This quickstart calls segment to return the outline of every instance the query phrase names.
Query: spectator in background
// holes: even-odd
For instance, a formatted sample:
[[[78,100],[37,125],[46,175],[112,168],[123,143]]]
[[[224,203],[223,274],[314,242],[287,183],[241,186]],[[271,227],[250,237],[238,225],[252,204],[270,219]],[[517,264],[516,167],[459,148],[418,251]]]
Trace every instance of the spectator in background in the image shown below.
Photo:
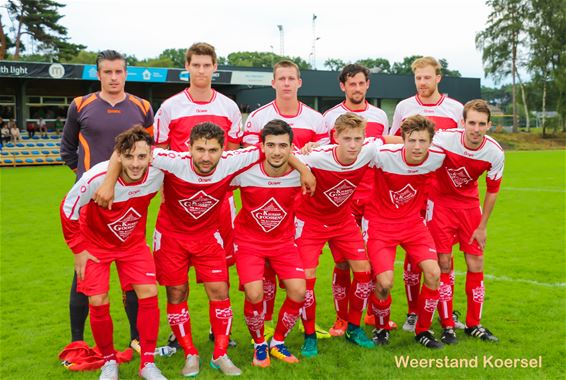
[[[11,141],[11,137],[10,130],[7,124],[4,124],[1,129],[1,134],[2,142],[3,144],[7,143]]]
[[[47,127],[46,123],[44,119],[40,117],[38,122],[39,132],[42,136],[43,137],[47,137]]]
[[[8,124],[11,136],[11,138],[14,143],[17,142],[21,141],[21,135],[20,131],[15,122],[14,123],[12,119],[10,119],[10,121]]]
[[[54,123],[55,132],[56,132],[58,136],[60,136],[62,132],[63,128],[63,123],[60,116],[57,116],[57,117]]]
[[[34,122],[32,121],[28,121],[27,124],[26,128],[28,133],[28,136],[30,139],[34,137],[35,135],[36,127]]]

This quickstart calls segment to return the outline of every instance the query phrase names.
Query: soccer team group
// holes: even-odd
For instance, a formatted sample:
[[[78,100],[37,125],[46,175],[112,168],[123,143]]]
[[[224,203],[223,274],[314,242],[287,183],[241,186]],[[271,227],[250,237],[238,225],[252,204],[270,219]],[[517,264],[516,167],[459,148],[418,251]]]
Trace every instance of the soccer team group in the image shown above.
[[[353,63],[344,67],[338,80],[346,99],[322,115],[299,101],[296,94],[302,83],[298,67],[291,60],[275,63],[272,84],[277,98],[250,114],[244,125],[237,104],[211,87],[212,77],[217,68],[215,48],[206,43],[195,43],[185,53],[190,87],[166,100],[154,116],[148,101],[125,92],[126,68],[124,57],[112,50],[102,51],[96,59],[101,91],[76,98],[69,109],[61,144],[62,158],[77,173],[77,181],[60,205],[64,237],[75,258],[75,278],[72,285],[70,306],[72,341],[82,341],[88,312],[94,340],[104,359],[100,379],[119,379],[108,296],[110,263],[116,262],[133,341],[140,351],[140,376],[146,379],[165,379],[153,362],[159,326],[158,283],[167,289],[167,318],[177,344],[187,358],[181,371],[184,376],[196,376],[200,369],[199,353],[192,339],[188,297],[188,274],[190,266],[208,294],[211,336],[215,344],[210,366],[227,375],[241,375],[241,370],[227,357],[233,314],[229,297],[228,268],[235,263],[240,289],[245,292],[244,319],[254,343],[252,365],[267,368],[272,358],[295,364],[299,361],[285,345],[285,338],[300,318],[304,329],[303,357],[317,356],[319,337],[343,335],[352,344],[369,349],[389,343],[391,328],[390,313],[396,246],[401,246],[406,253],[403,275],[409,309],[402,329],[414,332],[417,343],[432,349],[457,343],[455,328],[465,328],[466,335],[490,342],[498,339],[480,323],[484,298],[483,263],[487,224],[495,204],[503,172],[504,154],[498,143],[485,134],[491,125],[489,108],[484,100],[472,100],[464,105],[438,92],[441,65],[432,57],[421,57],[412,63],[417,94],[398,103],[390,128],[386,113],[365,99],[370,84],[368,68]],[[315,281],[319,257],[327,242],[335,262],[332,287],[337,319],[328,333],[316,325]],[[457,242],[465,256],[467,308],[465,325],[454,316],[452,305],[454,284],[452,249]],[[150,251],[145,234],[149,203],[162,188],[161,202]],[[276,288],[281,287],[287,294],[272,328]],[[479,199],[478,178],[486,172],[487,189],[482,210]],[[439,342],[430,329],[436,309],[443,329]],[[236,214],[232,192],[240,188],[242,209]],[[365,323],[376,326],[370,339],[360,325],[366,308]]]

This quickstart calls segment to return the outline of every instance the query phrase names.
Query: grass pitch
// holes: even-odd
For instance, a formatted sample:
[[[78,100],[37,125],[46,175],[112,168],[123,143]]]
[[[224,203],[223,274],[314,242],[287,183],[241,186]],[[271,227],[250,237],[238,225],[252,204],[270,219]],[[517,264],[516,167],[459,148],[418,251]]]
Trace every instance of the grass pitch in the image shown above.
[[[566,358],[565,162],[565,151],[538,151],[534,152],[508,152],[504,180],[497,204],[488,227],[488,244],[485,257],[486,295],[482,322],[500,338],[500,344],[488,344],[471,339],[459,332],[459,345],[432,352],[416,344],[411,334],[399,330],[393,332],[390,346],[367,351],[351,345],[341,337],[319,341],[320,356],[312,360],[302,359],[298,365],[287,365],[274,359],[270,369],[251,368],[252,349],[249,335],[243,321],[243,295],[236,291],[237,277],[233,269],[231,294],[234,312],[233,336],[240,346],[229,351],[233,361],[243,369],[245,378],[301,379],[312,378],[356,379],[383,378],[488,378],[565,378]],[[60,201],[73,183],[73,175],[66,167],[37,167],[33,168],[1,169],[0,338],[0,379],[98,379],[98,372],[71,373],[58,364],[57,354],[69,341],[68,294],[73,272],[72,254],[65,245],[60,228],[58,208]],[[195,284],[191,273],[190,307],[195,341],[203,361],[199,379],[218,378],[222,376],[207,366],[213,348],[208,339],[208,306],[203,288]],[[317,293],[318,301],[317,315],[320,326],[329,327],[334,320],[330,289],[332,264],[329,254],[324,254],[318,272]],[[129,334],[125,315],[121,305],[121,295],[115,273],[112,277],[110,298],[116,348],[123,349],[128,344]],[[393,292],[392,319],[401,325],[405,318],[406,305],[401,276],[403,256],[401,252],[397,259],[396,286]],[[457,253],[455,309],[465,312],[465,266],[461,254]],[[157,358],[157,363],[168,378],[181,378],[182,355],[178,354],[170,358]],[[542,368],[510,368],[489,368],[503,362],[496,359],[540,359]],[[160,288],[161,325],[159,343],[163,345],[169,332],[165,315],[165,295]],[[122,379],[136,379],[139,361],[137,357],[131,362],[120,367]],[[466,361],[477,358],[477,368],[437,368],[446,358],[451,364],[455,358],[462,367]],[[297,327],[286,340],[292,352],[299,354],[302,337]],[[427,359],[415,368],[399,368],[400,357],[408,357],[414,359]],[[147,230],[150,237],[157,210],[157,200],[153,202]],[[86,341],[94,345],[87,322]],[[436,320],[433,327],[439,337],[440,328]],[[284,295],[280,290],[277,301],[279,306]]]

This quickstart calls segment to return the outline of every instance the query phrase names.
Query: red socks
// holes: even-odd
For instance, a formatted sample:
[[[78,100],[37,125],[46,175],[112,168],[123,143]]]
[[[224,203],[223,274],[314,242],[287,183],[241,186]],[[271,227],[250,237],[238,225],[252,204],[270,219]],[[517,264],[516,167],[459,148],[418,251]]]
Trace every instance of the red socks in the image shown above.
[[[390,294],[386,300],[380,300],[372,291],[370,298],[372,308],[372,312],[375,318],[375,327],[378,329],[383,329],[390,330],[389,322],[390,318],[390,308],[392,299]]]
[[[363,311],[367,307],[368,299],[373,289],[370,272],[353,272],[354,278],[348,295],[349,305],[349,309],[347,321],[359,327]]]
[[[405,255],[403,278],[405,285],[405,290],[407,299],[408,309],[408,313],[412,313],[416,314],[418,309],[418,299],[420,290],[421,276],[422,272],[419,266],[411,263],[408,258],[408,255]]]
[[[424,284],[423,285],[419,297],[417,318],[417,322],[415,328],[415,334],[417,335],[425,331],[429,330],[432,323],[433,316],[438,304],[439,296],[439,290],[433,290],[429,288]]]
[[[277,289],[276,274],[274,270],[269,266],[265,266],[264,273],[263,283],[264,293],[264,301],[266,304],[265,320],[270,321],[272,320],[273,316],[275,302]]]
[[[160,315],[158,305],[158,299],[156,295],[145,299],[138,299],[138,307],[137,328],[139,332],[140,339],[141,353],[140,368],[143,368],[144,364],[154,362],[154,355],[158,333]]]
[[[469,327],[473,327],[480,324],[485,291],[483,282],[484,276],[483,272],[467,272],[466,277],[467,310],[466,321],[466,325]]]
[[[316,300],[314,292],[315,282],[316,284],[316,277],[311,279],[306,279],[306,289],[304,307],[304,313],[302,317],[305,332],[306,336],[315,333],[316,308]]]
[[[116,360],[115,350],[113,344],[113,323],[109,311],[109,304],[97,306],[89,305],[90,313],[90,321],[93,337],[98,348],[103,356],[105,361]]]
[[[274,335],[273,340],[283,342],[285,338],[292,329],[297,321],[299,317],[300,311],[304,304],[304,302],[296,302],[287,297],[284,302],[279,312],[278,321],[276,326]]]
[[[169,324],[179,343],[184,350],[185,356],[189,355],[198,355],[198,351],[194,345],[192,339],[190,316],[188,309],[187,302],[185,302],[178,304],[167,303],[167,315]]]
[[[245,322],[251,335],[253,339],[255,344],[261,344],[265,342],[264,335],[264,327],[265,317],[264,302],[260,301],[259,303],[253,304],[250,301],[246,300],[244,302],[244,316]]]
[[[334,268],[332,287],[332,291],[336,312],[338,317],[344,320],[348,320],[348,312],[349,294],[351,281],[350,276],[350,269],[341,269],[336,266]]]
[[[221,301],[209,301],[209,312],[211,328],[215,338],[213,357],[214,360],[221,356],[225,355],[227,350],[233,317],[233,315],[229,298]]]
[[[453,312],[453,298],[454,280],[453,271],[450,273],[441,273],[440,279],[439,298],[438,309],[442,327],[445,328],[454,328],[454,322],[452,314]]]

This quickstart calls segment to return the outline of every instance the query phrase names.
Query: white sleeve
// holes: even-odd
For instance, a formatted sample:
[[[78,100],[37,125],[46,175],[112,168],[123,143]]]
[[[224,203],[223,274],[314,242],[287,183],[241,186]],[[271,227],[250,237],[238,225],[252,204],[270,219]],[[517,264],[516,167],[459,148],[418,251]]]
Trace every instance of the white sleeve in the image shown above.
[[[320,117],[314,125],[315,139],[314,141],[321,145],[327,145],[331,142],[330,141],[329,131],[325,123],[324,119],[321,114],[321,116]]]
[[[255,115],[250,115],[247,120],[245,126],[243,134],[243,141],[244,145],[254,145],[260,142],[260,134],[263,127],[258,124],[260,124]]]
[[[66,218],[70,220],[79,220],[80,210],[82,207],[89,203],[92,197],[104,178],[103,174],[93,180],[92,169],[84,174],[74,185],[68,193],[63,203],[62,208]]]
[[[395,135],[399,136],[401,135],[400,131],[400,127],[402,122],[402,117],[401,112],[399,108],[399,105],[397,105],[394,114],[393,119],[390,130],[389,131],[389,135],[395,136]]]
[[[161,170],[175,174],[177,172],[184,166],[182,165],[187,165],[187,161],[191,158],[190,152],[177,152],[163,149],[159,148],[155,148],[152,152],[153,160],[151,164],[152,166]]]
[[[237,143],[241,143],[243,134],[242,127],[242,117],[241,113],[236,104],[233,104],[233,109],[230,117],[231,125],[230,129],[228,133],[228,142]]]
[[[154,119],[155,134],[155,144],[169,144],[169,137],[171,117],[169,112],[169,108],[166,103],[163,103],[157,112]]]

